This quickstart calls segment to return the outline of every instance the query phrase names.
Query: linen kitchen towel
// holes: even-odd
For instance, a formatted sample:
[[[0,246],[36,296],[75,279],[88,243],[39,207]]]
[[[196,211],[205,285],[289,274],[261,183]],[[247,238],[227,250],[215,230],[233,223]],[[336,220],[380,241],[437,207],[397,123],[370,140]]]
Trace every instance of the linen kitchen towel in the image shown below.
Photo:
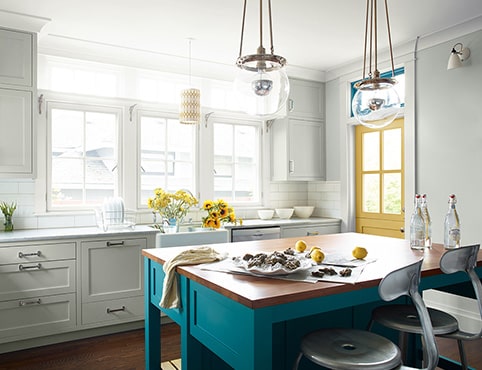
[[[211,247],[203,246],[201,247],[185,250],[170,259],[164,264],[163,268],[165,275],[163,286],[163,292],[159,306],[163,308],[180,308],[181,306],[180,298],[178,292],[178,280],[175,271],[176,267],[182,265],[191,265],[210,262],[226,258]]]

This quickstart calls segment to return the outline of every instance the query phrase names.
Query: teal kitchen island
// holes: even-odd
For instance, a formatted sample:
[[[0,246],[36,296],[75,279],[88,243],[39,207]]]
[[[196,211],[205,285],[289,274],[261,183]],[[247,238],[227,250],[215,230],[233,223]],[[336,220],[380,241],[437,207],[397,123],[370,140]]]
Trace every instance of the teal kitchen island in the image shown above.
[[[446,287],[468,280],[464,274],[444,275],[439,268],[439,261],[444,251],[443,246],[435,245],[425,252],[411,250],[406,240],[353,233],[345,233],[304,237],[308,247],[318,245],[327,255],[334,254],[350,255],[354,246],[364,246],[368,251],[368,257],[376,260],[366,265],[355,283],[346,284],[322,281],[311,283],[206,270],[194,265],[177,267],[179,290],[182,306],[178,309],[161,309],[159,305],[162,294],[164,274],[163,264],[181,251],[192,247],[143,249],[145,264],[145,287],[146,369],[158,370],[160,365],[160,309],[181,327],[181,361],[183,370],[221,370],[225,369],[248,370],[291,369],[298,350],[301,337],[308,332],[323,327],[341,326],[365,328],[372,308],[381,303],[377,290],[379,282],[389,272],[424,257],[421,289]],[[282,251],[294,246],[297,238],[217,244],[212,246],[216,251],[228,253],[232,256],[241,256],[247,253]],[[482,269],[482,254],[478,255],[479,276]]]

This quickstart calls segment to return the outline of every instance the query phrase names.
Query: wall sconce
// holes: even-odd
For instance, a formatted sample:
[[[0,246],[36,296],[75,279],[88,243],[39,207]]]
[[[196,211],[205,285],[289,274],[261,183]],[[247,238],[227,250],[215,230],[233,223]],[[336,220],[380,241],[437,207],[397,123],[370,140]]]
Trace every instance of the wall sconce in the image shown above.
[[[462,66],[462,62],[466,61],[470,56],[470,49],[468,48],[464,48],[462,43],[457,43],[453,46],[448,62],[447,70],[458,68]]]

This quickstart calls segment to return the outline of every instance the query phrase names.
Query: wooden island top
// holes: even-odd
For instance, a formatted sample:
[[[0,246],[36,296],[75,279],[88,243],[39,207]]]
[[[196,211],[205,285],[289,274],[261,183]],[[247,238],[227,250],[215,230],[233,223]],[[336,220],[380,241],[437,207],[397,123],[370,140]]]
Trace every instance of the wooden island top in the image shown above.
[[[309,247],[318,245],[325,254],[339,254],[350,255],[355,246],[361,246],[367,248],[369,258],[376,258],[375,262],[366,265],[356,284],[345,284],[325,282],[312,283],[289,281],[270,278],[263,278],[212,271],[203,270],[196,266],[181,266],[177,268],[178,273],[250,308],[259,308],[340,293],[377,286],[382,278],[391,271],[411,263],[423,257],[422,277],[441,274],[439,263],[440,258],[445,251],[442,245],[436,244],[430,249],[423,251],[412,250],[407,240],[354,233],[336,234],[303,237]],[[290,247],[293,248],[298,238],[267,240],[217,244],[211,245],[216,251],[229,253],[230,257],[259,252],[283,251]],[[161,264],[188,247],[175,247],[143,250],[143,255]],[[478,261],[482,266],[482,254]]]

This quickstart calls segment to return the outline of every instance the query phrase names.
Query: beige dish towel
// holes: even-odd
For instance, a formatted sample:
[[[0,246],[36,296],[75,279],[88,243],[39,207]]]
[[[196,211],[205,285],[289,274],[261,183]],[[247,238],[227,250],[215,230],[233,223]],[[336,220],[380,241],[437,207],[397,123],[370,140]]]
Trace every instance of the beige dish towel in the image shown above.
[[[163,308],[180,308],[181,304],[178,292],[178,283],[175,271],[176,267],[182,265],[191,265],[205,263],[223,259],[225,257],[210,247],[202,246],[202,247],[190,249],[183,251],[166,262],[163,267],[165,273],[165,277],[163,285],[163,294],[159,306]]]

